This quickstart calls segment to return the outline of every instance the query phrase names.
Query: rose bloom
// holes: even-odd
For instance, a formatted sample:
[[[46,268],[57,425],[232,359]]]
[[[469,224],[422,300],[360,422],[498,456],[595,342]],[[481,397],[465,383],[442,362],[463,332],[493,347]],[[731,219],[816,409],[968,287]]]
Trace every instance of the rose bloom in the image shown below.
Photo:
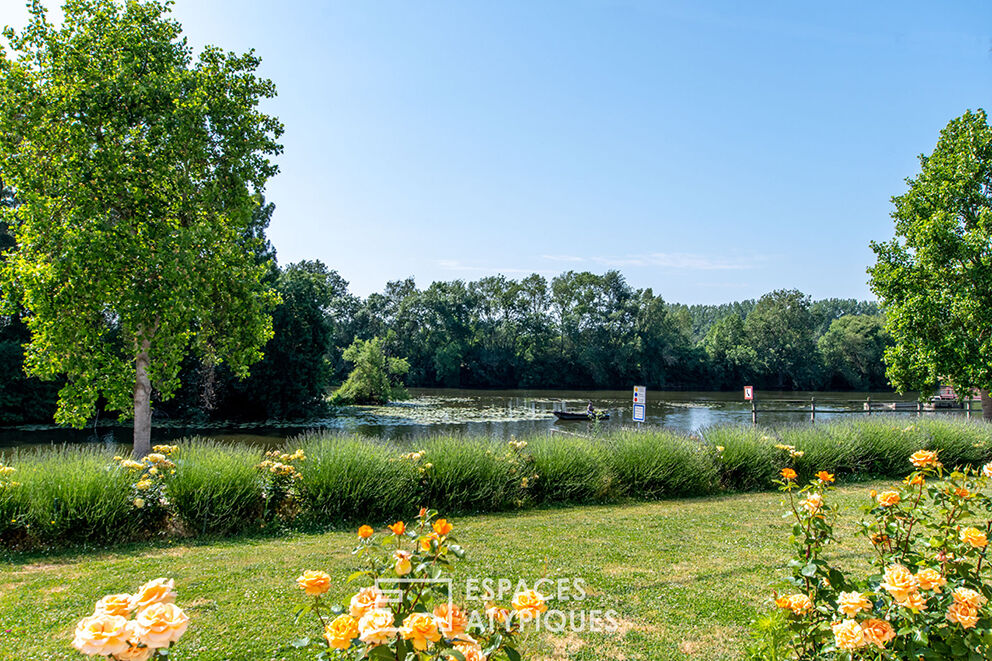
[[[880,619],[868,619],[861,624],[866,643],[874,645],[879,648],[883,648],[891,640],[895,637],[896,633],[894,628],[888,621]]]
[[[143,644],[153,648],[166,647],[171,643],[178,641],[188,627],[189,619],[182,610],[174,604],[168,603],[158,603],[150,606],[139,612],[135,619],[134,630]]]
[[[852,591],[854,592],[840,592],[838,599],[838,603],[837,610],[847,616],[853,618],[858,612],[871,610],[872,606],[871,602],[860,592]]]
[[[463,634],[454,645],[454,649],[460,652],[464,657],[466,661],[487,661],[487,658],[478,642],[469,636]]]
[[[824,483],[831,483],[835,481],[835,476],[827,471],[819,471],[816,475],[817,478]]]
[[[130,611],[139,611],[151,605],[159,603],[174,603],[176,598],[173,579],[160,578],[148,582],[141,586],[135,594],[131,596],[130,603]]]
[[[969,527],[960,532],[960,537],[962,541],[967,543],[975,548],[984,548],[987,544],[987,538],[985,533],[978,529],[973,527]]]
[[[366,525],[362,525],[358,530],[358,536],[363,539],[366,539],[370,537],[374,534],[374,530],[370,526]]]
[[[147,661],[151,656],[154,650],[153,648],[141,645],[139,633],[137,631],[137,622],[132,620],[128,622],[127,626],[129,643],[129,648],[113,656],[119,661]]]
[[[438,623],[440,630],[448,637],[464,633],[468,625],[468,618],[464,611],[457,605],[452,603],[449,610],[449,603],[445,602],[434,607],[433,613]]]
[[[325,593],[330,589],[331,583],[331,578],[326,572],[315,570],[307,570],[295,580],[302,589],[304,589],[306,594],[310,596],[317,596]]]
[[[959,497],[965,499],[969,498],[972,494],[967,489],[963,487],[958,487],[960,488],[955,489],[954,493]]]
[[[786,480],[792,480],[796,479],[797,475],[796,471],[790,468],[782,468],[781,473],[782,477]]]
[[[900,502],[901,498],[898,492],[892,491],[888,491],[878,494],[877,499],[880,504],[887,507],[894,506]]]
[[[324,636],[331,648],[342,650],[347,649],[355,638],[358,638],[359,634],[358,621],[348,614],[341,614],[329,623],[325,629]]]
[[[982,474],[987,478],[992,478],[992,461],[983,466],[982,470]]]
[[[896,599],[897,603],[902,606],[911,610],[915,613],[928,609],[926,599],[921,593],[915,591],[907,594],[904,599]]]
[[[815,514],[821,510],[823,505],[823,499],[822,495],[816,493],[810,494],[810,495],[800,503],[810,514]]]
[[[397,631],[393,625],[394,619],[393,613],[389,609],[381,608],[375,608],[364,614],[358,622],[359,638],[368,645],[373,646],[386,644],[396,637]]]
[[[372,586],[361,589],[358,593],[354,595],[350,601],[349,608],[350,615],[358,621],[367,613],[372,610],[381,608],[386,605],[387,600],[377,587]]]
[[[431,642],[437,643],[441,638],[441,634],[436,618],[431,614],[420,612],[413,612],[404,621],[400,632],[405,640],[411,640],[414,648],[419,651],[424,651]]]
[[[127,640],[128,631],[126,617],[97,613],[81,620],[77,625],[72,645],[83,654],[107,656],[122,652],[130,646]]]
[[[963,628],[967,629],[975,627],[978,619],[977,608],[965,603],[955,601],[948,609],[946,619],[954,623],[960,624]]]
[[[911,486],[917,486],[925,483],[925,479],[920,473],[915,473],[905,478],[904,483]]]
[[[947,582],[940,572],[931,568],[925,568],[917,572],[916,577],[920,588],[924,590],[932,590],[940,593],[942,588]]]
[[[954,590],[953,595],[952,595],[955,602],[965,604],[977,609],[987,601],[985,597],[976,591],[968,588],[961,587]]]
[[[433,542],[437,542],[440,546],[440,536],[436,532],[432,532],[429,536],[424,537],[420,539],[420,544],[422,551],[426,553],[431,551]]]
[[[432,524],[434,532],[441,536],[446,536],[452,531],[453,527],[446,519],[439,519]]]
[[[832,624],[831,628],[834,634],[836,643],[838,648],[850,650],[857,649],[864,646],[866,642],[864,636],[861,626],[854,619],[849,619],[839,623]]]
[[[918,589],[918,582],[915,576],[904,566],[897,564],[893,564],[886,569],[884,573],[884,580],[881,584],[881,587],[887,590],[894,598],[898,602],[906,601],[909,595]]]
[[[130,605],[131,595],[127,594],[111,594],[103,597],[96,603],[94,614],[103,614],[129,617],[131,612]]]
[[[932,451],[920,450],[911,455],[910,460],[912,464],[918,468],[933,467],[941,466],[936,453]]]
[[[411,553],[404,550],[396,550],[393,554],[396,560],[394,567],[395,573],[399,576],[404,576],[412,572]]]
[[[397,536],[404,534],[406,529],[404,521],[399,521],[387,527]]]
[[[521,616],[533,620],[541,613],[545,612],[547,608],[543,595],[534,590],[527,590],[522,592],[515,594],[511,602],[512,608]]]

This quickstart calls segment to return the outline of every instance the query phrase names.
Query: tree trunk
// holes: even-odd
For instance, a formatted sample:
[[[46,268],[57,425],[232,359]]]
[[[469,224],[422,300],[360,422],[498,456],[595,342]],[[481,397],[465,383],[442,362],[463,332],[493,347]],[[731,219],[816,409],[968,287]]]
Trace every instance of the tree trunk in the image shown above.
[[[151,432],[151,385],[148,370],[150,362],[149,352],[150,348],[150,339],[141,331],[138,340],[140,349],[135,358],[136,376],[133,401],[134,415],[133,455],[136,459],[143,457],[151,452],[150,436]]]
[[[982,413],[983,419],[987,422],[992,422],[992,396],[988,389],[980,389],[979,392],[982,408]]]

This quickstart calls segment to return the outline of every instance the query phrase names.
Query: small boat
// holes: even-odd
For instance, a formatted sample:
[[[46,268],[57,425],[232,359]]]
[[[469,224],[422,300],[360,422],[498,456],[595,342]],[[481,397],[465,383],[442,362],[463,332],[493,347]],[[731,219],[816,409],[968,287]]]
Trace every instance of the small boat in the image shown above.
[[[607,420],[611,417],[609,413],[601,412],[596,412],[592,414],[585,412],[554,411],[553,413],[557,418],[559,420],[574,421],[589,420]]]

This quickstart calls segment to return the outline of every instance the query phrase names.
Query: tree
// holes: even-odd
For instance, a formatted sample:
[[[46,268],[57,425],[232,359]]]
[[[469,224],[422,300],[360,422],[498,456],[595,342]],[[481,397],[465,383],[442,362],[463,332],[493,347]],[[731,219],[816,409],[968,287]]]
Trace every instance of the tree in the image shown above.
[[[974,387],[980,390],[985,420],[992,420],[992,399],[988,396],[992,383],[992,130],[983,109],[952,120],[942,131],[932,155],[919,157],[921,169],[917,177],[907,179],[908,191],[893,198],[895,235],[890,241],[870,244],[878,260],[869,270],[871,289],[879,296],[886,314],[886,327],[895,342],[885,353],[888,377],[901,392],[913,390],[928,391],[940,380],[950,380],[962,393]]]
[[[387,356],[384,347],[385,343],[383,338],[375,337],[369,340],[356,339],[344,352],[344,358],[355,365],[344,384],[333,394],[332,401],[336,403],[375,404],[386,404],[392,399],[404,398],[405,393],[399,380],[409,369],[409,364],[406,359]]]
[[[796,290],[778,290],[761,297],[744,322],[745,342],[753,350],[757,369],[769,379],[766,383],[781,390],[788,384],[792,388],[800,389],[811,385],[816,377],[818,355],[814,335],[815,319],[810,310],[810,297]]]
[[[268,311],[279,299],[263,281],[267,268],[253,260],[259,239],[252,230],[252,217],[267,179],[278,171],[268,158],[279,152],[280,122],[258,111],[259,100],[275,96],[273,84],[254,75],[260,60],[253,54],[237,55],[208,46],[195,62],[178,23],[169,17],[169,4],[157,1],[68,0],[60,29],[47,22],[45,8],[36,0],[30,4],[31,20],[22,32],[4,31],[14,56],[0,57],[0,171],[17,192],[20,207],[5,216],[16,244],[0,272],[5,303],[23,307],[31,338],[24,367],[45,380],[66,375],[55,420],[82,427],[102,397],[108,408],[134,417],[134,453],[139,456],[150,450],[152,387],[165,399],[176,389],[181,359],[191,351],[212,365],[224,363],[243,377],[272,333]]]
[[[884,328],[884,318],[880,315],[852,315],[843,316],[834,320],[827,331],[817,342],[829,381],[827,386],[833,388],[842,387],[863,390],[883,388],[887,385],[883,360],[884,352],[890,339]]]

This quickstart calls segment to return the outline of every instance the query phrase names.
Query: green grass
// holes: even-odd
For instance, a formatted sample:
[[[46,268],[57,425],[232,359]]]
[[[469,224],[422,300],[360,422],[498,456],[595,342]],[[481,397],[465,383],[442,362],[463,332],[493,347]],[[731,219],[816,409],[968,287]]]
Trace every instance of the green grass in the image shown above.
[[[749,620],[765,607],[776,578],[784,575],[789,552],[780,493],[761,493],[648,503],[533,510],[453,519],[459,539],[470,555],[456,570],[456,586],[464,586],[465,578],[582,578],[589,594],[579,609],[616,609],[622,626],[617,634],[576,634],[530,637],[530,659],[714,660],[739,658]],[[302,634],[316,634],[311,625],[293,626],[293,609],[304,602],[293,580],[304,568],[327,570],[336,581],[331,597],[343,601],[357,588],[343,583],[354,568],[354,531],[318,534],[291,533],[281,538],[241,537],[204,543],[193,541],[135,545],[113,551],[47,556],[17,556],[0,568],[0,650],[20,660],[80,659],[69,646],[74,625],[103,594],[134,590],[143,581],[165,575],[175,579],[181,605],[188,611],[193,622],[172,659],[214,661],[226,659],[304,659],[309,657],[280,646]],[[834,501],[848,507],[861,503],[870,484],[838,488]],[[848,509],[839,527],[852,550],[863,546],[849,534],[858,512]]]

